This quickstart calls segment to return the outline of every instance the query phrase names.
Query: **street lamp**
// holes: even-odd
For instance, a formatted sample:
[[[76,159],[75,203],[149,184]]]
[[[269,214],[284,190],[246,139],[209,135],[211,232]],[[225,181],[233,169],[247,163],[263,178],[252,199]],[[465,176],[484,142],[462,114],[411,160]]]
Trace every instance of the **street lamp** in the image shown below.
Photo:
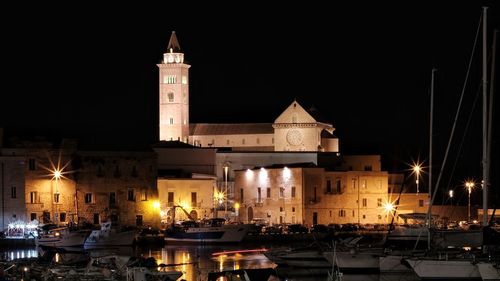
[[[54,217],[55,223],[58,223],[59,220],[58,215],[59,217],[58,210],[58,206],[60,199],[60,194],[58,188],[58,182],[60,179],[62,175],[62,171],[56,168],[56,169],[53,170],[52,175],[52,180],[55,180],[55,191],[53,197],[53,201],[55,205],[55,212]]]
[[[451,206],[453,206],[453,200],[452,202],[453,198],[454,192],[453,190],[449,190],[449,195],[451,203]]]
[[[420,163],[416,163],[415,165],[414,163],[413,170],[414,174],[415,172],[416,178],[416,190],[417,188],[416,192],[418,196],[419,190],[419,180],[421,169],[421,165]]]
[[[228,199],[228,171],[229,167],[227,163],[225,163],[223,169],[224,167],[224,178],[225,184],[224,182],[225,206],[225,211],[224,215],[227,220]]]
[[[468,193],[468,222],[472,221],[471,220],[471,207],[470,200],[471,192],[475,185],[476,184],[472,181],[466,181],[465,184],[466,189],[467,187]]]

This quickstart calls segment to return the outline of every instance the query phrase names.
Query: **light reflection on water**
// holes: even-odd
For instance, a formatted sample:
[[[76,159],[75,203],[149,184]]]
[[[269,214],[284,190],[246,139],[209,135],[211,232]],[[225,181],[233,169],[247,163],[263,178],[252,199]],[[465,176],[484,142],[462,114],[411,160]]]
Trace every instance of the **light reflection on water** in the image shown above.
[[[213,255],[213,253],[243,249],[259,249],[263,247],[254,247],[246,245],[225,245],[221,246],[215,245],[168,245],[170,246],[149,248],[144,247],[138,248],[125,247],[118,249],[109,249],[104,252],[128,255],[142,256],[146,258],[151,257],[155,258],[158,264],[166,264],[166,271],[178,270],[183,272],[183,276],[179,280],[183,279],[189,281],[206,281],[209,272],[247,268],[276,268],[276,265],[269,260],[260,252],[227,254]],[[344,274],[342,281],[359,281],[363,280],[372,281],[413,281],[420,280],[412,273],[404,274],[386,274],[382,275],[376,274],[367,275],[363,274]],[[35,248],[24,248],[20,249],[0,250],[0,258],[6,260],[12,260],[41,257],[41,253]],[[282,272],[286,272],[287,279],[282,278],[281,281],[311,281],[326,280],[326,275],[319,275],[301,274],[299,275],[293,274],[291,270],[278,268],[278,273]],[[69,255],[79,255],[66,253],[65,254],[57,255],[53,259],[65,260],[65,257]],[[93,251],[92,254],[99,255],[98,251]]]
[[[191,245],[187,246],[181,245],[170,245],[163,248],[149,249],[137,248],[137,255],[145,257],[153,257],[160,263],[168,265],[173,265],[171,270],[181,270],[184,274],[181,278],[188,280],[207,280],[208,272],[217,271],[230,270],[244,268],[264,268],[275,267],[275,264],[270,261],[261,253],[255,253],[239,254],[239,253],[224,255],[212,255],[213,253],[231,250],[237,250],[242,248],[238,245],[232,246],[224,246],[204,245],[200,246],[196,245]]]

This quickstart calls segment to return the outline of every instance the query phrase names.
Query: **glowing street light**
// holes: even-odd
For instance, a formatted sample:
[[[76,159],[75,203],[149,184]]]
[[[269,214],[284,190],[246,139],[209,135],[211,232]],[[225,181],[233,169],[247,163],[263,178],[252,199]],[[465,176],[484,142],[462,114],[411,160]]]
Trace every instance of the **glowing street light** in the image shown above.
[[[454,192],[451,188],[451,190],[449,190],[449,195],[451,203],[451,206],[453,206],[453,198]]]
[[[468,222],[472,221],[471,220],[471,207],[470,200],[471,192],[475,185],[474,181],[473,181],[470,180],[465,182],[465,187],[467,188],[468,192]]]
[[[418,196],[419,190],[419,181],[420,173],[422,169],[421,167],[421,163],[415,163],[412,168],[414,173],[415,173],[416,177],[416,187],[417,191],[416,192]]]

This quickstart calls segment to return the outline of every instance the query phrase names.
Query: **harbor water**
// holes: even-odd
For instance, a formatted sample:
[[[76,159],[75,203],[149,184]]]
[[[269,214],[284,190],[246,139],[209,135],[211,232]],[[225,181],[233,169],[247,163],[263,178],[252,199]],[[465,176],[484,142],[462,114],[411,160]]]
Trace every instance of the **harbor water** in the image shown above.
[[[256,244],[239,244],[237,245],[181,245],[121,247],[98,250],[93,250],[91,254],[95,256],[113,254],[147,258],[152,257],[160,264],[167,264],[167,270],[174,270],[183,271],[183,276],[178,280],[197,281],[207,281],[209,271],[213,272],[238,269],[261,268],[275,268],[280,279],[289,281],[296,280],[310,281],[327,280],[327,269],[321,270],[313,270],[306,268],[299,269],[295,268],[279,268],[263,254],[264,249],[270,249],[283,246]],[[35,247],[26,247],[22,248],[0,249],[0,259],[7,261],[27,262],[25,260],[42,258],[46,253]],[[420,280],[412,272],[403,274],[344,274],[342,280],[346,281],[362,280],[407,281]],[[62,263],[79,255],[85,255],[85,253],[66,253],[62,252],[55,254],[53,263]]]

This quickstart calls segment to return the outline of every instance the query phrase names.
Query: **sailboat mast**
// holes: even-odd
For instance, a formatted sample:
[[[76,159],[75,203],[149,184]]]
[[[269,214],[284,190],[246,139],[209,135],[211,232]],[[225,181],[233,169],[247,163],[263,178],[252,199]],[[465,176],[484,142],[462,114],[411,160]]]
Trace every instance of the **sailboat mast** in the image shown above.
[[[483,7],[483,41],[482,60],[483,58],[482,66],[483,106],[483,142],[482,151],[483,191],[483,226],[488,226],[488,188],[489,184],[488,165],[488,148],[487,144],[488,136],[488,105],[487,82],[487,7]]]
[[[432,68],[431,84],[430,107],[430,117],[429,148],[429,185],[428,183],[429,188],[428,193],[429,201],[428,222],[428,226],[429,230],[430,230],[431,226],[432,214],[432,176],[433,142],[433,118],[434,96],[434,85],[436,68]],[[428,233],[428,249],[430,249],[430,242],[431,240],[430,235],[430,231]]]

